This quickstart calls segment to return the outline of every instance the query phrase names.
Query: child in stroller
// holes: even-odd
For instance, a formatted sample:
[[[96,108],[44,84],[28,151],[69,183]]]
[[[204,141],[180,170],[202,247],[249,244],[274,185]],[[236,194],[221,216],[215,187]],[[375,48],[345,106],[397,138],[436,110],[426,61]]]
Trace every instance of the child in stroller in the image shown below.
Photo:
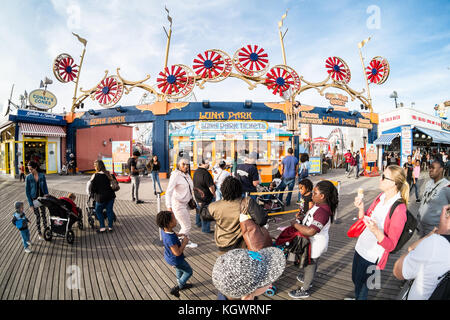
[[[280,212],[284,211],[285,207],[284,202],[279,199],[277,194],[269,194],[267,195],[261,195],[256,198],[257,202],[264,210],[267,214],[276,212]],[[281,183],[281,178],[275,178],[269,185],[268,187],[264,186],[258,186],[258,192],[270,192],[277,191],[279,186]]]
[[[52,241],[53,236],[66,238],[67,242],[70,244],[74,243],[75,235],[72,229],[73,224],[76,222],[80,223],[82,220],[81,210],[76,213],[72,209],[72,204],[74,205],[73,200],[72,203],[64,199],[58,199],[50,195],[45,195],[47,196],[37,198],[38,200],[43,206],[47,207],[50,213],[50,226],[44,230],[44,239],[47,241]]]
[[[98,220],[95,209],[96,207],[96,201],[94,200],[92,195],[90,195],[87,201],[86,208],[88,218],[88,222],[92,229],[95,225],[95,220]],[[105,219],[107,218],[106,207],[103,211],[103,218]],[[115,213],[116,212],[113,212],[114,216],[113,221],[116,222],[117,220]]]

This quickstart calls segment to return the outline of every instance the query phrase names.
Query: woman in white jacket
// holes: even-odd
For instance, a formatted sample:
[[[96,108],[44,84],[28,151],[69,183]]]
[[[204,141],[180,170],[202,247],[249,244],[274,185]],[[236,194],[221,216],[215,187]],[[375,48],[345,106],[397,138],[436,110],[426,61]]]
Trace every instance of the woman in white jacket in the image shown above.
[[[181,227],[179,235],[189,235],[191,230],[191,225],[190,214],[188,206],[188,202],[193,198],[192,194],[193,188],[193,182],[188,172],[188,168],[189,164],[187,159],[180,159],[176,170],[172,172],[170,178],[165,198],[167,210],[172,211],[174,214]],[[188,247],[194,248],[198,245],[190,241],[187,246]]]

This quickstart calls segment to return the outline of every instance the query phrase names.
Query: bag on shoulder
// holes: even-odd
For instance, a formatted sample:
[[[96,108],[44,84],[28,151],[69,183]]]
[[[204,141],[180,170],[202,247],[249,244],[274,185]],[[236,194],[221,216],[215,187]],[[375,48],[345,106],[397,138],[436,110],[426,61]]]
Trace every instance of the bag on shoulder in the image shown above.
[[[450,271],[447,272],[447,273],[437,279],[440,280],[440,281],[429,299],[430,300],[450,300]],[[446,238],[450,243],[450,236],[448,235],[440,235]]]
[[[211,215],[210,213],[207,205],[202,205],[201,207],[200,205],[199,213],[202,221],[213,221],[215,220]]]
[[[397,252],[402,249],[403,246],[407,243],[414,233],[416,229],[417,225],[417,220],[412,213],[408,210],[407,209],[406,216],[407,214],[407,219],[405,223],[404,227],[397,244],[393,251],[389,252],[392,254]],[[389,215],[390,218],[392,218],[393,213],[397,207],[399,205],[403,203],[402,200],[397,200],[391,207]]]
[[[110,182],[110,185],[113,191],[116,192],[120,190],[120,186],[117,180],[114,176],[109,173],[108,172],[107,176]]]
[[[250,215],[250,216],[254,222],[260,226],[262,226],[266,224],[268,220],[268,214],[264,210],[253,198],[249,197],[246,197],[241,200],[240,211],[241,213]]]
[[[240,228],[245,242],[247,247],[251,251],[258,251],[264,248],[272,246],[272,240],[268,231],[266,228],[258,225],[251,219],[240,222]]]

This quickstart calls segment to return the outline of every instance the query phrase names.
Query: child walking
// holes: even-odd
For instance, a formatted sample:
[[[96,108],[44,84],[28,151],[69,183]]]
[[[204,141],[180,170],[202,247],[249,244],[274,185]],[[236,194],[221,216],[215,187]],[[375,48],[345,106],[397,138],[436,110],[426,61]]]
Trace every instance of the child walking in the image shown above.
[[[193,273],[192,269],[185,259],[183,252],[189,241],[188,236],[183,234],[176,234],[172,229],[177,225],[177,221],[173,212],[169,211],[162,211],[157,214],[156,221],[157,225],[162,229],[161,234],[164,247],[164,257],[167,263],[175,268],[178,285],[171,289],[170,294],[178,298],[180,296],[179,291],[191,288],[193,285],[187,282]],[[181,243],[179,237],[183,238]]]
[[[16,210],[13,216],[12,222],[19,230],[21,234],[24,247],[26,253],[30,253],[31,251],[30,247],[31,245],[30,239],[30,235],[28,227],[29,220],[27,219],[23,210],[24,207],[23,202],[16,202],[15,205],[15,210]]]

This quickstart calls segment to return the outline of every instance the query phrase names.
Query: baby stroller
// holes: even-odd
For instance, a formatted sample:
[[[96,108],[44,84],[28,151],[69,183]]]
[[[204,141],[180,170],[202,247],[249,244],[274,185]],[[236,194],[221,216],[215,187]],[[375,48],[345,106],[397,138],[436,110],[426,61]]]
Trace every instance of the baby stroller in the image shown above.
[[[279,199],[277,194],[270,194],[268,195],[263,195],[257,196],[257,202],[264,210],[267,214],[277,212],[281,212],[285,210],[285,206],[284,202]],[[281,184],[281,179],[277,178],[270,183],[269,187],[263,186],[258,186],[258,192],[270,192],[277,191],[278,186]]]
[[[75,235],[72,229],[73,223],[78,222],[79,229],[82,229],[82,214],[80,209],[77,216],[72,210],[72,205],[68,202],[64,200],[56,198],[50,195],[42,197],[38,197],[38,201],[49,210],[50,216],[49,218],[50,226],[44,230],[44,239],[47,241],[52,241],[53,236],[65,238],[69,244],[73,244],[75,239]]]
[[[98,220],[95,209],[96,205],[96,201],[93,199],[92,195],[90,195],[87,201],[86,208],[88,220],[89,225],[93,228],[95,227],[95,220]],[[106,219],[107,217],[106,207],[103,211],[103,218]],[[116,223],[117,219],[114,211],[113,213],[113,221]]]

